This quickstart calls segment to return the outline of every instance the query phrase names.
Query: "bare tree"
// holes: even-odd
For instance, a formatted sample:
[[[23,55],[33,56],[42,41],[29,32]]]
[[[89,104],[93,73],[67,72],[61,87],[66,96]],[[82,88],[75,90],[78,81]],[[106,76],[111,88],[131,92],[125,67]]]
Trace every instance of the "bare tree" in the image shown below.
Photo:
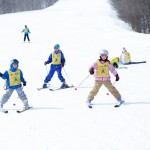
[[[113,7],[117,10],[118,14],[118,16],[124,20],[125,22],[129,23],[129,24],[132,28],[134,30],[141,33],[150,33],[150,0],[110,0],[111,3]]]
[[[47,7],[52,5],[58,1],[59,0],[31,0],[33,1],[29,0],[0,0],[0,14],[11,13],[23,11],[32,10],[36,10],[43,9]]]

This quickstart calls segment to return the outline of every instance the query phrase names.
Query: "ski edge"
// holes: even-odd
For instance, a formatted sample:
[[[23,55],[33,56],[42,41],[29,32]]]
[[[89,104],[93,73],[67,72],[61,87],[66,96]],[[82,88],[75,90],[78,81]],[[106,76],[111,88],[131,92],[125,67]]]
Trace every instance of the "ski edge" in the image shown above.
[[[72,86],[65,88],[57,88],[55,89],[49,88],[50,91],[55,91],[60,90],[67,89],[75,87],[75,86],[72,85]]]

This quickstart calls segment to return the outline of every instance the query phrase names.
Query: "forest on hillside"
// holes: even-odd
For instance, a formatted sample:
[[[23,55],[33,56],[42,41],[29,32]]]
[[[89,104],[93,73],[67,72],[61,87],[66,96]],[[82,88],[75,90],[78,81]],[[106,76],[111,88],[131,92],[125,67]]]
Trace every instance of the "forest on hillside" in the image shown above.
[[[36,10],[43,9],[52,5],[58,1],[59,0],[0,0],[0,14],[12,13],[26,11],[32,10]]]
[[[149,34],[150,32],[150,0],[109,0],[109,1],[112,6],[117,12],[119,17],[123,20],[130,25],[133,30],[140,33],[144,33]],[[0,0],[0,14],[12,13],[26,11],[33,10],[37,10],[46,8],[52,5],[58,1],[59,0]]]
[[[117,12],[119,17],[130,25],[134,31],[141,33],[144,33],[149,34],[150,32],[150,0],[110,0],[110,2]]]

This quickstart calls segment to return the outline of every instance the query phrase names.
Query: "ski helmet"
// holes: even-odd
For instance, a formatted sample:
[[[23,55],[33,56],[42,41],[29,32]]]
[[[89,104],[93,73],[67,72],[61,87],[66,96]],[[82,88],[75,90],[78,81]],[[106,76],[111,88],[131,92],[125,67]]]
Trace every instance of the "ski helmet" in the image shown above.
[[[60,47],[60,45],[59,44],[55,44],[54,46],[54,50],[55,48],[59,49]]]
[[[103,48],[100,52],[100,56],[103,55],[109,56],[108,55],[108,51],[104,49]]]
[[[13,59],[11,62],[11,64],[18,64],[20,62],[16,59]]]

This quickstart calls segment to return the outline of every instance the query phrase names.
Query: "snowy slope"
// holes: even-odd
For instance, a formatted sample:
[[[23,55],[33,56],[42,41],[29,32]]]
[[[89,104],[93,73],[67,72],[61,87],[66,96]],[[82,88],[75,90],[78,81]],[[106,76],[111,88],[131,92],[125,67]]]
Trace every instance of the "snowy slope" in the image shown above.
[[[149,40],[150,36],[133,32],[128,25],[118,19],[115,11],[112,9],[107,0],[94,0],[90,1],[84,0],[61,0],[53,6],[44,10],[4,15],[0,16],[1,37],[0,40],[0,73],[9,68],[10,59],[17,58],[20,62],[20,70],[21,68],[28,85],[24,89],[28,97],[30,105],[34,106],[34,109],[25,112],[21,114],[17,114],[14,110],[23,107],[15,92],[9,100],[4,107],[10,109],[9,114],[0,113],[0,149],[5,150],[82,150],[150,150],[150,146],[149,142],[150,136],[150,132],[149,128],[150,124],[149,118],[150,108],[149,79],[150,73],[149,69],[150,51]],[[65,69],[71,80],[71,84],[64,71],[63,74],[69,84],[79,85],[84,78],[88,75],[88,68],[99,56],[99,50],[103,48],[108,49],[110,58],[120,56],[122,47],[126,47],[130,51],[133,61],[147,60],[146,64],[133,65],[127,66],[129,69],[119,69],[118,72],[120,79],[115,85],[122,95],[127,104],[118,109],[113,107],[116,101],[110,94],[106,95],[109,92],[103,86],[93,102],[93,110],[88,109],[85,103],[88,94],[95,80],[91,75],[81,86],[90,88],[79,88],[78,90],[70,89],[52,92],[47,90],[37,91],[37,87],[41,87],[47,73],[46,69],[49,70],[49,64],[46,68],[43,64],[53,50],[53,46],[57,43],[60,44],[66,58],[66,64]],[[31,43],[23,43],[23,35],[21,32],[26,23],[31,31]],[[51,86],[61,86],[56,74],[51,82]],[[6,92],[3,89],[4,80],[0,80],[0,97]],[[116,79],[112,76],[111,80],[113,83]],[[15,108],[12,103],[16,104]]]

